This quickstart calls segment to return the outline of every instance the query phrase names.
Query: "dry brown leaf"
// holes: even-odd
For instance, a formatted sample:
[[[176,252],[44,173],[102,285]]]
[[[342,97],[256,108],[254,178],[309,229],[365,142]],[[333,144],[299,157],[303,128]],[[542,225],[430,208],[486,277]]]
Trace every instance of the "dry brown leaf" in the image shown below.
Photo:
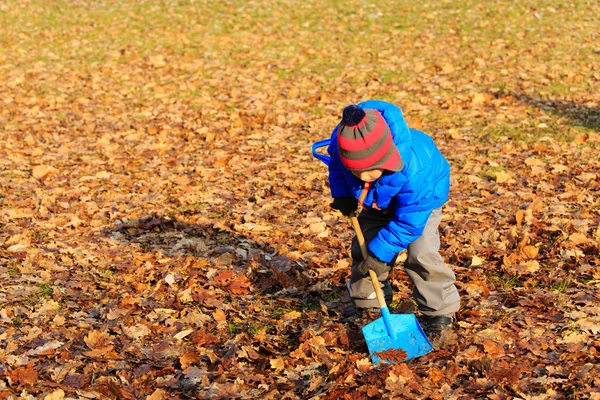
[[[164,400],[166,396],[167,395],[165,391],[161,389],[156,389],[155,391],[146,398],[146,400]]]
[[[38,378],[38,373],[33,367],[33,363],[28,364],[28,365],[14,369],[13,371],[9,372],[7,376],[11,382],[15,382],[19,385],[32,385],[37,382]]]
[[[504,171],[500,171],[493,174],[495,175],[495,179],[497,183],[507,183],[511,184],[516,182],[512,175]]]
[[[594,2],[577,2],[566,19],[558,6],[531,8],[515,1],[509,13],[495,2],[482,3],[470,13],[443,12],[420,2],[402,8],[410,29],[365,2],[356,2],[347,16],[329,2],[271,2],[267,13],[253,2],[234,2],[199,13],[199,2],[152,3],[123,0],[114,7],[48,7],[39,2],[3,2],[0,55],[0,281],[4,303],[0,309],[2,353],[0,397],[169,398],[228,398],[243,396],[272,399],[291,393],[298,398],[456,398],[521,396],[563,398],[596,389],[598,317],[596,287],[600,277],[598,207],[599,180],[596,85],[600,77],[590,36],[598,13]],[[311,143],[329,136],[346,104],[373,98],[388,98],[401,107],[409,126],[429,134],[451,165],[451,189],[440,228],[440,254],[457,275],[461,301],[456,328],[446,347],[411,362],[384,367],[371,364],[360,329],[339,323],[352,303],[344,286],[350,272],[352,229],[337,211],[332,211],[327,167],[310,156]],[[404,250],[390,279],[398,308],[409,311],[412,284],[401,268],[409,261]],[[365,43],[383,43],[376,51],[345,52],[356,37]],[[556,62],[547,55],[550,42],[555,54],[569,54]],[[502,27],[528,27],[501,36]],[[531,40],[539,30],[545,40]],[[568,30],[573,40],[559,40]]]
[[[283,370],[285,367],[285,361],[281,358],[270,359],[270,365],[272,369],[277,370]]]
[[[58,389],[50,393],[46,396],[45,395],[44,400],[63,400],[65,397],[65,393],[62,389]]]
[[[35,179],[40,180],[41,180],[52,174],[56,174],[60,171],[59,170],[51,166],[43,165],[38,165],[32,168],[32,175]]]
[[[483,259],[477,256],[478,255],[473,255],[472,259],[471,260],[471,266],[479,266],[483,264]]]
[[[531,245],[526,245],[528,246],[524,246],[521,250],[522,254],[528,259],[536,259],[538,255],[540,249],[536,247]]]
[[[569,241],[576,245],[579,245],[588,243],[590,239],[585,235],[579,232],[578,232],[571,234],[569,237]]]
[[[219,323],[224,323],[228,320],[227,319],[225,312],[222,310],[218,309],[213,312],[213,318]]]

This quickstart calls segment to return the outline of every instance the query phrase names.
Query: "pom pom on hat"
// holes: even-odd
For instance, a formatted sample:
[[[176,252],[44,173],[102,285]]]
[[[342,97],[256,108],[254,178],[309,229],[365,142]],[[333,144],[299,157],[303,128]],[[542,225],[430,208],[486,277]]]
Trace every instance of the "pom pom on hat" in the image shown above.
[[[342,120],[338,126],[338,150],[341,160],[345,167],[352,171],[359,172],[377,169],[381,169],[398,172],[402,170],[403,164],[398,151],[393,141],[389,127],[382,115],[376,109],[362,109],[356,105],[348,105],[343,111]]]
[[[350,105],[344,108],[343,113],[341,124],[349,126],[357,125],[365,116],[365,111],[356,105]]]

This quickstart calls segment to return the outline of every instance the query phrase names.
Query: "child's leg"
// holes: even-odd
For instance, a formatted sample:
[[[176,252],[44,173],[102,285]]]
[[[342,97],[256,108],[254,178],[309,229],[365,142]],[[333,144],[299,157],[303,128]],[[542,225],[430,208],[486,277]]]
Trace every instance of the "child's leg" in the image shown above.
[[[351,297],[354,303],[357,308],[379,308],[379,304],[377,300],[372,281],[369,276],[362,275],[356,271],[356,267],[363,261],[363,258],[357,238],[354,236],[352,242],[351,254],[353,259],[351,276],[348,285],[348,289]],[[380,229],[388,223],[391,218],[379,212],[374,212],[362,211],[358,218],[366,243],[368,243],[376,236]],[[389,271],[377,276],[387,304],[391,303],[393,295],[391,285],[388,279],[389,275]],[[391,269],[395,263],[396,257],[388,265]]]
[[[459,310],[460,302],[459,294],[455,284],[456,279],[453,271],[445,265],[444,261],[439,253],[440,241],[438,227],[442,217],[442,212],[440,208],[434,210],[428,220],[423,233],[418,239],[408,246],[408,257],[404,265],[404,269],[414,284],[413,296],[418,305],[420,310],[424,315],[433,316],[451,315]]]

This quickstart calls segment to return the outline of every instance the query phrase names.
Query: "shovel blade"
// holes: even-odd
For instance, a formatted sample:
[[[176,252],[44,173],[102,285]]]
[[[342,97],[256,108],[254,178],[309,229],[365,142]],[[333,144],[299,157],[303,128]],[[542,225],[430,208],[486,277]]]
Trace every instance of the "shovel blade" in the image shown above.
[[[389,328],[385,325],[384,318],[381,317],[365,326],[361,328],[373,363],[376,364],[383,361],[392,364],[406,361],[426,354],[432,350],[432,346],[417,320],[415,315],[411,314],[389,314]],[[391,336],[387,329],[392,329]]]

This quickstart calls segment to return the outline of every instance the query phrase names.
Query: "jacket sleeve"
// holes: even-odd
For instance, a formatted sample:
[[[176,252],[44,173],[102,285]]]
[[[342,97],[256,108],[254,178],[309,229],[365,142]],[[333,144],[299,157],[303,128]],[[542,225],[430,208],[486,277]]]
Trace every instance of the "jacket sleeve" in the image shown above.
[[[389,223],[383,227],[369,244],[369,251],[383,262],[390,262],[396,254],[405,249],[413,242],[422,235],[425,226],[432,210],[438,206],[434,201],[435,194],[431,168],[424,168],[408,182],[395,197],[392,209],[394,213]]]
[[[400,252],[404,250],[413,242],[421,236],[428,219],[432,211],[430,208],[429,210],[415,211],[404,213],[400,210],[396,213],[390,222],[380,230],[374,239],[368,245],[369,251],[377,258],[381,261],[388,263]]]
[[[332,198],[345,197],[354,197],[353,192],[344,177],[345,172],[345,168],[342,164],[337,151],[337,125],[333,131],[330,144],[327,150],[331,157],[328,166],[329,175],[328,176],[330,187]]]

